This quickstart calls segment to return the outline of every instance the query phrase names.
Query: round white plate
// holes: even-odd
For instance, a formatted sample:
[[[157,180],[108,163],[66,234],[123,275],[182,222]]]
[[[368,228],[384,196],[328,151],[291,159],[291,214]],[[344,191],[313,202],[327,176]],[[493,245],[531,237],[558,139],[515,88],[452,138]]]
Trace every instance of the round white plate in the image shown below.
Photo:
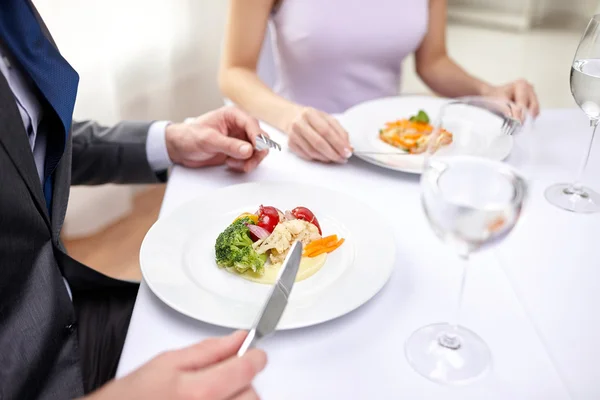
[[[351,142],[356,151],[375,152],[402,152],[402,151],[380,140],[378,132],[387,122],[409,117],[417,114],[422,108],[429,116],[432,124],[436,122],[441,107],[450,100],[426,96],[404,96],[379,99],[366,102],[355,106],[346,111],[341,117],[341,122],[349,133]],[[510,154],[513,144],[512,136],[498,136],[491,140],[485,129],[496,127],[501,120],[489,113],[472,108],[463,112],[469,113],[469,121],[477,121],[477,124],[465,124],[457,119],[449,128],[454,137],[453,143],[442,149],[449,154],[473,155],[478,154],[496,160],[503,160]],[[424,154],[410,155],[360,155],[356,156],[370,163],[389,169],[411,173],[421,173],[424,161]]]
[[[237,329],[250,329],[268,294],[269,286],[249,281],[217,267],[214,257],[214,245],[217,237],[241,212],[255,212],[259,205],[271,205],[283,210],[304,206],[312,210],[318,218],[324,235],[336,234],[345,239],[345,243],[328,256],[326,263],[316,274],[305,280],[295,283],[286,309],[277,329],[292,329],[325,322],[350,312],[371,299],[387,282],[392,272],[395,256],[395,245],[393,233],[385,223],[385,218],[368,206],[344,194],[314,186],[291,183],[273,183],[262,182],[237,185],[213,191],[209,195],[192,201],[158,220],[147,233],[141,247],[140,260],[143,277],[150,288],[161,300],[174,309],[193,318],[212,324]]]

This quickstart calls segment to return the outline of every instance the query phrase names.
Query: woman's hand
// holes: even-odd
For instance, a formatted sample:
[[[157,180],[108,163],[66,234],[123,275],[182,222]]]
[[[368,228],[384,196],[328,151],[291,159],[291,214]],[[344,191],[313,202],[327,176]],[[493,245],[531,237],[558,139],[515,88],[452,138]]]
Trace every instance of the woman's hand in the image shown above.
[[[349,140],[348,134],[336,119],[328,114],[310,107],[303,107],[294,111],[294,116],[288,124],[287,132],[289,136],[289,145],[290,149],[302,158],[308,160],[316,160],[324,162],[345,163],[352,154],[351,146]]]
[[[533,117],[537,117],[539,113],[539,104],[537,96],[533,87],[530,83],[523,79],[522,79],[500,86],[490,86],[482,91],[482,95],[492,97],[500,97],[511,101],[518,105],[523,107],[531,113]]]

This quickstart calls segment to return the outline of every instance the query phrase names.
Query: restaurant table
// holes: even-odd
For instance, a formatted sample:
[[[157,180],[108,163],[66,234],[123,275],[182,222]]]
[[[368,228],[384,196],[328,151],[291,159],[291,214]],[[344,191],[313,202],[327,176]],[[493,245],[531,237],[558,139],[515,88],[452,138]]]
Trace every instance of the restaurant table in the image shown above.
[[[256,171],[246,175],[235,173],[221,167],[199,170],[176,167],[172,170],[160,214],[162,218],[184,203],[226,186],[253,181],[286,181],[308,183],[333,189],[366,202],[380,213],[393,228],[397,250],[394,271],[389,281],[374,298],[353,312],[329,322],[300,329],[279,331],[259,344],[269,355],[268,367],[255,381],[255,387],[262,399],[546,399],[600,399],[600,224],[600,214],[579,215],[556,208],[545,200],[543,192],[552,183],[572,180],[591,136],[590,124],[580,110],[544,110],[528,135],[525,153],[530,161],[522,165],[523,172],[530,181],[530,196],[521,219],[512,234],[494,249],[475,255],[469,268],[460,323],[478,333],[490,347],[493,359],[493,369],[482,379],[468,385],[456,387],[432,383],[412,370],[404,355],[404,343],[413,331],[427,324],[452,319],[457,299],[461,267],[457,258],[433,233],[421,209],[418,176],[384,169],[354,158],[344,165],[329,165],[304,161],[286,150],[271,153]],[[124,376],[163,351],[184,347],[210,337],[228,334],[231,330],[206,324],[178,313],[159,300],[142,280],[117,375]],[[594,145],[586,182],[600,190],[600,146]],[[275,140],[286,143],[283,134],[263,125]]]

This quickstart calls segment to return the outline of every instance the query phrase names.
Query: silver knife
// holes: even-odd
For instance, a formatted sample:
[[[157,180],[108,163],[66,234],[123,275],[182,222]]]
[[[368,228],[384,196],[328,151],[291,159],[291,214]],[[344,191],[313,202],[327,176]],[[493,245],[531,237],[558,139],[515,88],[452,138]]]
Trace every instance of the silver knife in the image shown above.
[[[395,155],[402,156],[415,155],[415,154],[407,152],[403,152],[383,151],[355,151],[351,154],[359,156],[364,155],[366,156],[371,155]]]
[[[298,270],[302,255],[303,249],[302,243],[297,241],[292,246],[286,257],[277,279],[262,309],[237,354],[240,356],[244,355],[246,351],[255,346],[258,341],[274,332],[288,302],[289,296],[293,287]]]

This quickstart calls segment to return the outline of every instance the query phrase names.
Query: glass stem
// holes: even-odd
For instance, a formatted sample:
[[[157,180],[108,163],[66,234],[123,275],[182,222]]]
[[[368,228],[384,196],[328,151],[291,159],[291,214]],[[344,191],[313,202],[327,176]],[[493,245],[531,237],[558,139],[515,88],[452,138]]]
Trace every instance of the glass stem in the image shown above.
[[[452,327],[450,331],[445,332],[437,339],[440,345],[449,349],[456,350],[461,347],[461,339],[458,333],[458,327],[462,305],[465,285],[469,262],[469,253],[459,255],[463,262],[463,266],[460,283],[458,299],[453,319],[450,323]]]
[[[588,148],[587,149],[584,158],[577,174],[575,182],[571,185],[571,194],[586,195],[582,188],[582,184],[584,173],[585,173],[590,156],[596,131],[598,125],[599,119],[590,119],[590,125],[593,126],[593,131]]]

